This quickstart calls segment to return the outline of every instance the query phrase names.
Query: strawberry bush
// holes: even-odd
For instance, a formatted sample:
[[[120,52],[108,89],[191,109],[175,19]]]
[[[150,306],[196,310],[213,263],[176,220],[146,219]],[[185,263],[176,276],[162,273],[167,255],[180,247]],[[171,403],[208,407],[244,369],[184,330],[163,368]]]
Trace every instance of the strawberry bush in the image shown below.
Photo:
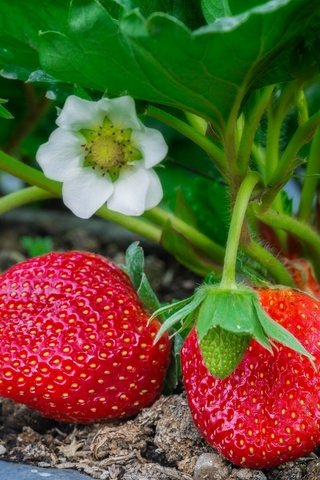
[[[0,349],[1,353],[0,394],[24,403],[51,417],[66,421],[85,422],[133,415],[153,402],[164,388],[175,388],[181,372],[194,422],[205,439],[236,465],[265,469],[309,453],[320,444],[319,334],[320,324],[320,211],[319,182],[320,165],[319,58],[319,8],[310,0],[235,1],[81,0],[52,2],[0,0],[0,113],[2,149],[0,153],[1,186],[0,214],[33,202],[43,209],[53,204],[68,208],[73,214],[90,222],[93,215],[124,227],[164,249],[204,280],[190,297],[167,305],[160,305],[143,271],[143,252],[136,244],[128,248],[126,265],[121,270],[100,257],[81,252],[50,253],[7,270],[0,282]]]

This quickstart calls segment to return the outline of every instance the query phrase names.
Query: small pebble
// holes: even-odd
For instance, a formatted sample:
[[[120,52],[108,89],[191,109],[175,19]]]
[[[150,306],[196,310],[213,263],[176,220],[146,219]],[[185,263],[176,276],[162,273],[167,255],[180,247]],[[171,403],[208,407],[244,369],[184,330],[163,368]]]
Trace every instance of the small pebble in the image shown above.
[[[0,445],[0,456],[5,454],[7,451],[7,449],[3,446],[5,445]]]
[[[227,463],[222,457],[215,453],[205,453],[200,455],[196,463],[194,471],[194,480],[227,480],[230,472],[229,468]]]

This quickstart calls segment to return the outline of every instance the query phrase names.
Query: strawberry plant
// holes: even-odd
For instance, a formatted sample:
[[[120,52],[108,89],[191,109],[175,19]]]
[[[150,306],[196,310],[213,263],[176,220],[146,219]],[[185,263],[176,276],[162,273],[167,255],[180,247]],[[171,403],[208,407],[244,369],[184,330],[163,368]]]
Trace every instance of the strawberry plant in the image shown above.
[[[167,332],[173,337],[174,368],[169,369],[173,385],[179,372],[179,351],[186,336],[182,357],[186,388],[195,421],[203,435],[231,460],[245,466],[269,466],[310,452],[319,443],[318,394],[319,363],[317,345],[320,318],[315,297],[319,296],[320,262],[319,205],[320,139],[319,80],[319,36],[320,8],[310,0],[191,1],[83,0],[50,3],[0,0],[1,51],[1,97],[9,101],[0,111],[1,135],[0,170],[25,182],[25,187],[0,198],[0,214],[35,201],[44,209],[47,202],[66,207],[83,220],[96,216],[124,227],[165,249],[186,267],[205,279],[191,297],[160,307],[143,274],[129,271],[135,288],[147,303],[147,310],[163,322],[155,334],[156,345],[165,345]],[[291,421],[286,413],[291,393],[298,403]],[[243,410],[248,400],[244,390],[257,400],[256,407]],[[266,432],[254,429],[254,417],[262,420]],[[218,390],[221,397],[210,411],[209,404]],[[76,407],[72,404],[69,418],[77,420]],[[304,380],[309,376],[312,387],[307,395]],[[289,375],[275,375],[285,364]],[[235,394],[227,405],[225,395],[232,390]],[[258,392],[256,373],[263,374]],[[290,388],[297,370],[296,391]],[[8,283],[7,298],[16,291]],[[219,425],[226,421],[231,430],[227,432]],[[128,405],[123,414],[137,411]],[[95,274],[90,273],[91,284],[96,284]],[[11,316],[7,329],[15,326]],[[279,316],[283,304],[286,314]],[[192,386],[189,377],[198,379]],[[247,365],[255,364],[254,373]]]

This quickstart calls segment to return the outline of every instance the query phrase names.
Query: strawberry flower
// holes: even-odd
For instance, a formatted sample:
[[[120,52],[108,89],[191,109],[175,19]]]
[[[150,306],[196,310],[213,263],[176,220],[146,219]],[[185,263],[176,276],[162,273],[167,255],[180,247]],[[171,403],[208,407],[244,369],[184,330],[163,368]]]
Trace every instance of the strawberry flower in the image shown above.
[[[98,101],[88,101],[72,95],[67,100],[56,121],[58,127],[50,136],[48,142],[40,146],[36,158],[44,173],[48,178],[63,182],[62,195],[65,205],[78,217],[89,218],[106,202],[109,209],[126,215],[139,216],[146,210],[154,207],[161,201],[163,193],[160,181],[153,168],[165,158],[168,148],[161,133],[154,129],[145,127],[137,116],[133,99],[127,96],[112,99],[104,98]]]

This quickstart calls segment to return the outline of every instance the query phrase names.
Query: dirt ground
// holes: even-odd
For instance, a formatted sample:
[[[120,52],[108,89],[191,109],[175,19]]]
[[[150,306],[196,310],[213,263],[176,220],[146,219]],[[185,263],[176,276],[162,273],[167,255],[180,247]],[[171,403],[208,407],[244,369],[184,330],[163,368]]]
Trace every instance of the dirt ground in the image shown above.
[[[0,459],[26,463],[42,467],[73,468],[98,480],[309,480],[320,480],[320,461],[316,451],[308,457],[286,464],[276,469],[262,471],[237,468],[222,458],[202,439],[193,425],[182,386],[169,396],[163,396],[151,407],[144,410],[135,418],[117,423],[82,425],[63,424],[46,419],[22,406],[0,398]],[[121,264],[125,248],[136,238],[126,232],[110,226],[99,220],[84,222],[68,215],[54,212],[44,213],[28,210],[11,214],[0,220],[0,270],[4,270],[12,264],[27,257],[21,242],[22,235],[51,236],[55,250],[77,249],[98,252]],[[161,300],[179,299],[190,295],[200,280],[161,251],[145,243],[147,275]]]

